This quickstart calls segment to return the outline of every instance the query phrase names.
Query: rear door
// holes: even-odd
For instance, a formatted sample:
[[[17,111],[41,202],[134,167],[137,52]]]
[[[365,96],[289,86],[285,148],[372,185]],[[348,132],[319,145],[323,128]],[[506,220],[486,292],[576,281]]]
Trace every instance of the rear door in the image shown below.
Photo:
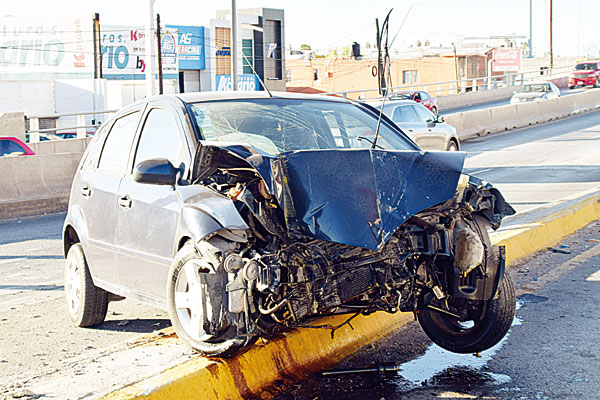
[[[446,150],[446,137],[447,135],[443,124],[439,124],[435,123],[436,118],[434,114],[421,105],[412,105],[414,111],[418,116],[418,118],[424,127],[424,131],[422,135],[423,148],[430,150]]]
[[[165,301],[167,276],[174,252],[176,233],[181,210],[178,194],[175,186],[146,184],[133,181],[133,167],[142,161],[159,158],[166,158],[177,168],[181,169],[181,175],[184,179],[189,172],[192,156],[189,143],[190,139],[185,133],[182,122],[183,114],[174,108],[167,105],[154,105],[146,110],[140,132],[136,139],[136,144],[129,169],[122,181],[119,190],[117,211],[119,251],[119,267],[122,285],[142,295],[160,301]]]

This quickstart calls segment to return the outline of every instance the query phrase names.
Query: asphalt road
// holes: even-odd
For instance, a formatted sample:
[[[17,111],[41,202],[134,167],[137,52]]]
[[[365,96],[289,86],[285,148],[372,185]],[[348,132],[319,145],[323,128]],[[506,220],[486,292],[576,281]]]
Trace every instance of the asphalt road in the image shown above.
[[[69,399],[102,393],[125,381],[132,381],[190,357],[190,351],[176,340],[151,352],[147,349],[132,350],[132,346],[140,341],[140,336],[170,325],[166,313],[130,300],[111,303],[106,323],[92,329],[73,328],[68,319],[62,292],[63,259],[60,236],[64,213],[0,222],[0,400],[26,391],[49,398]],[[518,210],[523,211],[598,185],[600,181],[600,111],[466,143],[463,148],[469,153],[466,164],[467,171],[495,183]],[[397,355],[410,359],[430,345],[421,337],[415,341],[399,339]]]
[[[449,109],[441,109],[438,114],[442,116],[446,115],[462,112],[472,111],[477,110],[496,107],[510,104],[510,100],[511,96],[500,100],[491,101],[468,106],[460,107]],[[579,87],[574,89],[560,89],[561,96],[565,96],[574,94],[579,93],[586,90],[594,90],[590,87]]]
[[[509,271],[518,290],[518,309],[508,336],[493,348],[478,355],[458,355],[447,352],[432,344],[420,329],[417,322],[412,322],[381,341],[361,350],[335,367],[334,371],[398,365],[399,372],[377,373],[355,373],[333,376],[313,375],[289,390],[277,396],[276,400],[318,399],[323,400],[350,400],[379,399],[384,400],[448,398],[548,400],[552,399],[597,399],[600,385],[600,346],[600,325],[597,317],[600,312],[600,240],[600,222],[596,222],[561,242],[571,251],[570,255],[544,252]]]

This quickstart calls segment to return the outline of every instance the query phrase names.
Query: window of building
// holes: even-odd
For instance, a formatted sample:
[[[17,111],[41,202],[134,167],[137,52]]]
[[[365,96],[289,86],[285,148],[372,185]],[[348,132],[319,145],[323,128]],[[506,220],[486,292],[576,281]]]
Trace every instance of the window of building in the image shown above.
[[[120,174],[124,174],[127,163],[138,121],[139,113],[137,111],[124,116],[116,120],[109,133],[103,148],[98,165],[98,169],[108,172]]]
[[[251,39],[242,39],[242,51],[243,57],[242,55],[243,74],[253,74],[253,43]]]
[[[402,72],[403,80],[403,84],[411,84],[418,83],[419,79],[417,70],[406,70]]]

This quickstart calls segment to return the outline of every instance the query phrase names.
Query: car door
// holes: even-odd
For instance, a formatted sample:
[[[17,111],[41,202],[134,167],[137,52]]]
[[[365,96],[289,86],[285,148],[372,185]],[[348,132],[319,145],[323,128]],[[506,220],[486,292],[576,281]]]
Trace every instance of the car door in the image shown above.
[[[81,207],[87,224],[88,234],[88,249],[84,248],[93,277],[100,280],[99,286],[118,285],[118,277],[116,249],[116,220],[117,194],[120,182],[125,172],[128,161],[129,153],[141,111],[135,110],[116,119],[110,127],[97,159],[93,154],[87,156],[93,163],[96,159],[97,163],[88,169],[85,164],[81,172],[74,181],[73,196],[78,199],[75,203],[72,198],[71,204],[78,203]]]
[[[400,105],[395,108],[392,115],[392,120],[420,147],[426,146],[424,135],[426,134],[427,126],[420,121],[418,116],[414,110],[412,104],[403,104],[405,105]]]
[[[181,210],[178,194],[174,186],[139,183],[133,180],[132,172],[135,165],[148,159],[165,158],[182,171],[182,176],[189,172],[191,152],[181,119],[183,114],[170,107],[154,105],[146,110],[132,157],[133,161],[119,188],[117,214],[119,250],[119,268],[121,285],[128,289],[160,302],[164,301],[168,272],[174,253],[176,233]]]
[[[424,127],[424,131],[421,137],[424,144],[422,147],[429,150],[446,150],[446,138],[447,134],[444,128],[443,124],[436,123],[436,116],[430,111],[423,106],[418,104],[411,106],[418,117],[419,121]]]

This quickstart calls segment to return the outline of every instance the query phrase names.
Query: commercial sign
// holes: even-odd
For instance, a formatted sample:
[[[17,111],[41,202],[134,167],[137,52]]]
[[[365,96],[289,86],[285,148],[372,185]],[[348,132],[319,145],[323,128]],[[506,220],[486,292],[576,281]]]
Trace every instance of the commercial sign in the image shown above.
[[[238,77],[238,89],[244,91],[258,91],[262,89],[260,82],[256,76],[252,74],[239,74]],[[232,80],[231,75],[216,75],[216,91],[232,91]]]
[[[179,69],[188,70],[201,70],[205,69],[205,60],[204,31],[204,27],[172,25],[167,25],[167,29],[173,29],[177,30],[177,53]]]
[[[92,77],[93,73],[93,44],[92,21],[89,17],[76,16],[50,17],[0,17],[0,76],[5,79],[46,79]]]
[[[519,71],[521,69],[522,51],[521,49],[495,49],[493,52],[493,72],[515,71]]]
[[[146,66],[145,53],[145,33],[143,28],[130,27],[126,26],[102,25],[101,30],[102,76],[108,79],[141,80],[145,79]],[[167,29],[161,32],[161,56],[163,79],[178,79],[177,46],[176,42],[177,30]]]

